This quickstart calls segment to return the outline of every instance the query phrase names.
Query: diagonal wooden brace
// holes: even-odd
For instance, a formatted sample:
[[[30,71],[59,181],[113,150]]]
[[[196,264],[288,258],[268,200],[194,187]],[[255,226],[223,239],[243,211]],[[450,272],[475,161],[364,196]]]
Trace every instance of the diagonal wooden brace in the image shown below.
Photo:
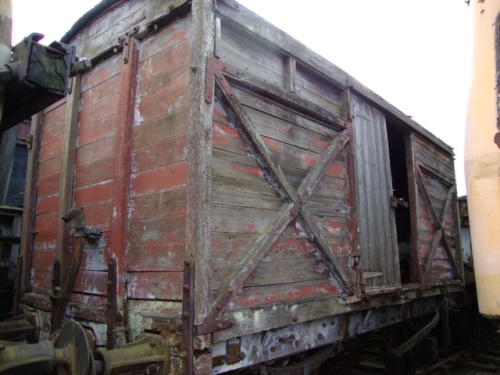
[[[222,72],[216,73],[214,67],[211,68],[215,74],[214,91],[231,119],[235,124],[239,124],[242,134],[260,160],[268,177],[276,179],[281,188],[278,193],[286,203],[264,230],[252,247],[238,264],[223,284],[219,288],[220,292],[203,323],[197,327],[197,335],[212,332],[216,329],[216,319],[219,314],[223,313],[227,306],[235,297],[270,248],[293,219],[300,214],[310,235],[323,257],[331,261],[325,261],[329,269],[338,281],[345,293],[353,294],[345,271],[323,235],[303,206],[314,192],[328,167],[350,139],[346,131],[344,131],[332,141],[330,145],[311,169],[296,192],[290,184],[278,165],[273,159],[271,153],[235,95]]]

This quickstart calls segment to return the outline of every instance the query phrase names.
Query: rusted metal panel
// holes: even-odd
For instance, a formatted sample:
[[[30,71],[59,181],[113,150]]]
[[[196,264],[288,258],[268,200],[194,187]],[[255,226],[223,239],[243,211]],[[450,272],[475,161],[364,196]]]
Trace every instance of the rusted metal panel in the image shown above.
[[[356,191],[356,208],[358,219],[358,238],[361,254],[360,264],[364,267],[367,272],[381,272],[382,275],[366,280],[367,287],[379,288],[400,284],[398,263],[394,262],[398,257],[396,238],[394,213],[391,208],[392,187],[385,118],[383,114],[358,96],[353,95],[352,101],[354,116],[353,122]]]

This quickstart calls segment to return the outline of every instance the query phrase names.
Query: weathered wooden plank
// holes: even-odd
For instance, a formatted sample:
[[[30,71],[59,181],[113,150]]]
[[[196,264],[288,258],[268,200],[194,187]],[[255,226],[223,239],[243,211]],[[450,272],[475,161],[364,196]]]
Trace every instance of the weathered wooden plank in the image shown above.
[[[99,271],[89,271],[81,269],[78,274],[73,290],[77,292],[95,295],[99,295],[104,296],[107,294],[107,272]]]
[[[111,201],[88,205],[85,206],[85,213],[86,225],[95,226],[99,227],[103,232],[107,232],[111,230],[111,227],[113,212]]]
[[[181,162],[153,169],[150,169],[132,174],[131,177],[131,189],[130,193],[132,196],[151,193],[154,192],[171,189],[175,189],[186,185],[187,177],[187,164],[186,160]]]
[[[69,248],[70,224],[60,219],[73,205],[74,166],[75,168],[77,134],[79,115],[79,104],[81,96],[81,91],[82,75],[80,74],[73,79],[71,94],[67,99],[64,133],[63,148],[61,158],[61,163],[59,189],[58,216],[57,227],[57,245],[58,253],[57,258],[60,262],[61,266],[60,276],[64,283],[67,278],[70,270],[69,255],[67,249]]]
[[[157,32],[149,36],[142,41],[140,60],[141,62],[155,55],[164,50],[190,38],[191,28],[191,16],[187,15],[186,17],[179,18],[174,20],[163,28],[158,30]]]
[[[179,42],[164,49],[144,60],[140,63],[139,72],[139,81],[143,83],[148,80],[154,79],[156,81],[166,77],[165,75],[160,75],[160,73],[170,70],[187,73],[189,68],[189,62],[191,51],[191,41],[187,39]],[[180,66],[181,71],[174,68]],[[167,79],[166,83],[168,86],[169,82]],[[158,75],[160,77],[154,77]]]
[[[170,68],[163,60],[160,65],[164,69],[147,79],[139,75],[138,90],[138,97],[141,99],[160,95],[166,93],[179,87],[187,85],[189,80],[189,70],[188,59],[185,63],[181,63]],[[140,73],[144,69],[150,69],[150,65],[142,64],[146,66],[140,66]],[[151,74],[150,72],[142,74],[145,76]]]
[[[296,78],[297,72],[296,61],[293,57],[287,56],[285,59],[285,88],[291,92],[293,93],[296,92]]]
[[[186,215],[186,190],[183,188],[178,189],[156,192],[149,194],[138,196],[134,196],[130,198],[130,219],[134,220],[151,219],[164,217]]]
[[[259,235],[257,234],[245,234],[231,233],[211,232],[211,261],[228,261],[239,262],[244,255],[253,243],[258,239]]]
[[[53,264],[55,260],[55,252],[52,250],[35,250],[33,253],[33,264],[35,264],[37,268],[52,268]]]
[[[267,81],[284,88],[285,67],[282,55],[276,50],[271,49],[269,45],[255,42],[234,31],[227,27],[225,22],[222,22],[221,33],[218,46],[218,53],[220,59],[234,66],[247,71],[254,75],[258,75]]]
[[[51,195],[49,196],[40,196],[37,198],[36,209],[37,214],[41,214],[50,212],[54,212],[58,210],[59,199],[59,195]]]
[[[295,146],[300,148],[318,153],[322,153],[327,148],[331,141],[332,137],[330,136],[326,136],[275,117],[249,107],[245,107],[246,111],[252,119],[254,124],[262,136]],[[320,124],[314,124],[316,128],[319,128]],[[335,134],[336,136],[336,132],[331,132]]]
[[[42,144],[39,157],[39,161],[41,162],[49,160],[53,158],[61,155],[63,150],[62,141],[62,137],[63,133],[61,133],[61,137],[49,143]]]
[[[280,127],[294,125],[303,129],[317,133],[325,137],[330,138],[337,135],[338,131],[343,129],[340,127],[332,128],[331,124],[326,124],[316,119],[309,118],[305,115],[271,100],[270,98],[266,98],[259,96],[252,92],[247,91],[243,88],[233,87],[233,90],[248,112],[252,110],[263,112],[265,114],[280,120]]]
[[[113,176],[114,156],[100,160],[91,163],[85,164],[75,169],[75,188],[83,187],[84,186],[99,183],[110,180]]]
[[[340,113],[337,107],[331,107],[326,108],[309,100],[288,92],[287,90],[263,80],[258,76],[254,76],[246,73],[244,75],[240,73],[237,77],[232,75],[226,75],[233,85],[245,88],[259,95],[261,95],[285,106],[293,110],[330,125],[332,128],[341,130],[343,127],[338,120]]]
[[[83,206],[112,200],[113,194],[115,193],[113,187],[113,180],[109,180],[104,182],[91,185],[87,185],[83,187],[75,189],[74,194],[74,202],[76,206]]]
[[[158,218],[146,220],[132,221],[130,224],[130,246],[143,246],[169,244],[180,243],[184,243],[186,234],[186,216],[174,216],[170,217]]]
[[[234,233],[252,233],[256,234],[261,233],[263,229],[267,227],[269,223],[278,211],[235,206],[230,206],[213,203],[211,209],[211,219],[212,225],[211,230],[215,232]]]
[[[38,114],[32,117],[30,133],[33,140],[31,148],[28,152],[28,162],[26,168],[26,180],[24,202],[23,224],[22,224],[20,253],[23,258],[22,280],[21,293],[31,288],[31,270],[33,262],[33,254],[37,251],[42,250],[50,250],[54,253],[56,242],[56,232],[46,232],[35,235],[35,222],[37,195],[37,181],[38,183],[38,195],[44,195],[53,194],[57,192],[59,188],[59,173],[44,179],[39,178],[38,158],[40,151],[44,116]]]
[[[76,167],[78,167],[101,160],[109,158],[115,155],[117,150],[116,141],[117,143],[116,133],[112,132],[107,136],[94,142],[88,144],[82,147],[76,148],[76,159],[75,163]],[[116,155],[115,160],[116,162]]]
[[[189,100],[189,91],[188,86],[183,85],[161,94],[142,100],[139,104],[136,111],[136,123],[139,124],[159,119],[160,118],[174,114],[188,108]]]
[[[296,83],[297,81],[297,94],[306,99],[323,106],[336,113],[340,113],[340,96],[341,90],[323,77],[298,63]]]
[[[312,215],[328,217],[332,217],[347,218],[350,211],[351,211],[347,206],[345,199],[337,199],[330,197],[325,197],[313,195],[311,196],[306,204],[306,208],[308,212]]]
[[[328,176],[322,176],[321,184],[317,188],[312,197],[329,197],[342,200],[345,200],[347,195],[347,180]],[[298,187],[305,177],[308,171],[292,168],[286,166],[282,166],[283,173],[294,188],[298,188]]]
[[[294,305],[307,301],[317,300],[333,296],[339,296],[342,292],[336,284],[330,281],[318,280],[289,284],[275,285],[259,287],[257,288],[253,287],[245,288],[234,300],[230,310],[239,310],[244,309],[246,310],[257,307],[269,306],[275,304],[285,305],[289,304]],[[279,325],[283,325],[283,320],[280,321]],[[290,316],[290,324],[293,323]],[[250,333],[254,330],[250,328]],[[242,322],[243,326],[246,323]]]
[[[129,278],[129,282],[127,285],[127,294],[130,299],[161,300],[169,300],[178,301],[182,300],[183,283],[182,282],[182,272],[131,272],[128,274]]]
[[[184,256],[185,252],[184,250],[185,246],[184,242],[179,244],[142,245],[135,245],[130,247],[127,253],[127,272],[154,272],[158,271],[177,272],[182,272],[183,268]]]
[[[321,155],[284,143],[279,142],[265,137],[262,137],[263,141],[268,147],[271,152],[274,159],[281,165],[300,169],[309,170],[317,161]],[[330,163],[327,170],[325,170],[325,174],[332,177],[341,178],[346,178],[345,163],[336,159]]]
[[[212,168],[212,174],[214,177],[218,176],[257,183],[267,182],[264,172],[257,161],[253,157],[240,155],[216,149],[212,149],[212,156],[211,164]]]
[[[163,116],[155,120],[148,122],[142,122],[136,123],[133,129],[133,148],[137,149],[146,145],[179,135],[187,132],[187,125],[188,113],[186,109],[166,116]]]
[[[53,231],[57,229],[57,226],[59,217],[57,213],[58,212],[51,212],[49,213],[41,214],[36,216],[35,218],[34,231],[36,233],[47,231]]]
[[[57,102],[52,106],[47,108],[43,111],[44,123],[42,135],[45,137],[45,129],[49,129],[54,126],[59,125],[65,121],[66,107],[66,100],[62,100]],[[43,145],[43,140],[42,143]]]
[[[245,282],[244,287],[253,287],[269,285],[289,284],[297,282],[301,282],[319,280],[328,280],[329,276],[328,269],[320,262],[316,258],[294,259],[280,259],[277,261],[269,261],[266,257],[255,269]],[[226,264],[222,262],[219,262],[213,272],[214,284],[217,285],[229,276],[234,265],[231,263]]]
[[[181,134],[178,136],[170,138],[136,149],[132,156],[132,172],[137,172],[160,167],[181,162],[187,159],[187,134]]]
[[[78,133],[78,147],[83,147],[90,144],[103,139],[112,135],[112,134],[116,129],[118,118],[118,114],[116,113],[107,117],[92,123],[80,122]]]
[[[39,179],[41,180],[55,175],[56,174],[60,175],[61,168],[62,164],[62,160],[60,156],[58,156],[43,162],[39,163]]]
[[[63,137],[64,120],[61,120],[51,126],[47,127],[43,126],[43,130],[41,132],[41,144],[42,146],[46,144],[48,144],[54,141],[61,141]]]
[[[212,124],[212,144],[214,149],[217,149],[235,153],[247,156],[249,152],[245,145],[245,144],[238,131],[238,130],[231,126],[225,125],[215,121]]]
[[[120,96],[119,93],[114,94],[114,95],[104,99],[91,106],[82,109],[79,116],[79,121],[85,126],[98,122],[109,117],[118,113]]]
[[[254,183],[246,181],[242,181],[237,179],[216,176],[212,178],[211,201],[214,203],[235,206],[267,209],[276,210],[280,209],[283,203],[276,192],[267,184]]]
[[[420,145],[417,145],[416,154],[416,158],[420,163],[425,165],[428,169],[433,171],[434,173],[448,181],[454,181],[454,172],[453,165],[448,164],[448,160],[444,160],[439,158],[439,154],[422,148]]]
[[[111,79],[115,76],[121,74],[121,63],[122,58],[121,54],[115,54],[97,64],[94,65],[91,71],[87,72],[83,77],[82,86],[82,93],[86,92],[92,88],[101,84]]]
[[[121,78],[120,73],[114,76],[102,81],[91,88],[84,92],[82,91],[80,106],[80,110],[83,110],[89,107],[95,106],[99,103],[118,94],[120,90],[120,84]]]
[[[45,178],[40,178],[39,177],[37,189],[38,187],[38,196],[43,196],[58,193],[59,189],[59,185],[60,173],[57,173]]]

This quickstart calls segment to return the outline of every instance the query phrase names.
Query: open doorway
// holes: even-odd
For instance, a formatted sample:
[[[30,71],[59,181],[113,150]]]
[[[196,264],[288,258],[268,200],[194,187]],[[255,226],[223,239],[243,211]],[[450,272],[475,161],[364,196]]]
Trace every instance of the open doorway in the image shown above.
[[[411,221],[410,210],[408,206],[403,203],[410,203],[408,179],[408,163],[406,151],[409,139],[409,131],[388,121],[386,125],[388,140],[388,144],[392,179],[393,195],[399,202],[395,208],[395,216],[399,259],[401,282],[403,284],[407,284],[411,282],[410,258],[411,256]]]

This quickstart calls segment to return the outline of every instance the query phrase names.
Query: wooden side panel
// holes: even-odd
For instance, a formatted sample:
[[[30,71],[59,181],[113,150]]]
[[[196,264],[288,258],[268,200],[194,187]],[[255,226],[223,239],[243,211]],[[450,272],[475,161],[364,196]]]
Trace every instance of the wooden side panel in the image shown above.
[[[84,298],[85,294],[106,296],[107,262],[112,256],[112,250],[110,244],[112,217],[113,182],[114,174],[116,130],[118,126],[118,105],[121,83],[121,55],[115,55],[100,64],[83,76],[79,118],[78,139],[75,162],[75,170],[74,205],[84,208],[86,225],[99,227],[103,233],[96,243],[85,245],[80,273],[77,279],[74,290],[80,296],[74,298]]]
[[[356,206],[358,221],[358,237],[361,250],[361,266],[365,268],[365,272],[381,272],[382,276],[366,279],[366,286],[378,289],[385,286],[392,286],[400,284],[394,213],[391,207],[390,200],[392,193],[392,187],[387,136],[385,118],[382,113],[357,96],[352,96],[354,114],[353,129],[355,141],[354,145],[356,190]]]
[[[418,213],[419,249],[423,265],[423,275],[425,283],[438,283],[460,278],[456,271],[461,269],[460,263],[461,259],[460,249],[457,245],[459,233],[456,219],[454,197],[456,196],[453,163],[453,157],[437,148],[421,137],[416,135],[414,143],[416,164],[418,169],[417,178],[419,187],[418,192]]]
[[[66,110],[66,101],[63,100],[45,110],[44,116],[38,168],[38,179],[36,208],[33,243],[33,266],[31,272],[32,292],[46,294],[51,287],[52,276],[51,272],[53,263],[56,259],[56,243],[58,219],[59,193],[59,187],[62,149],[63,149],[63,132]]]
[[[187,121],[191,17],[189,16],[175,21],[156,33],[142,41],[139,61],[136,112],[132,138],[131,186],[129,208],[129,242],[126,257],[126,267],[129,275],[128,294],[129,299],[182,300],[182,279],[183,261],[185,257],[187,153]]]
[[[232,122],[218,101],[216,101],[213,120],[212,199],[212,283],[214,291],[230,275],[235,266],[250,248],[283,204],[271,181],[245,140],[240,125]],[[246,281],[243,290],[235,299],[231,309],[262,306],[278,302],[295,302],[339,294],[340,290],[328,270],[318,259],[318,250],[302,227],[301,219],[292,220]],[[292,187],[296,190],[338,133],[333,129],[240,88],[231,87],[259,134],[273,159],[277,163]],[[324,234],[334,253],[340,256],[342,261],[346,261],[350,250],[347,228],[347,187],[345,153],[341,152],[329,166],[320,181],[319,186],[305,205],[314,222]]]

